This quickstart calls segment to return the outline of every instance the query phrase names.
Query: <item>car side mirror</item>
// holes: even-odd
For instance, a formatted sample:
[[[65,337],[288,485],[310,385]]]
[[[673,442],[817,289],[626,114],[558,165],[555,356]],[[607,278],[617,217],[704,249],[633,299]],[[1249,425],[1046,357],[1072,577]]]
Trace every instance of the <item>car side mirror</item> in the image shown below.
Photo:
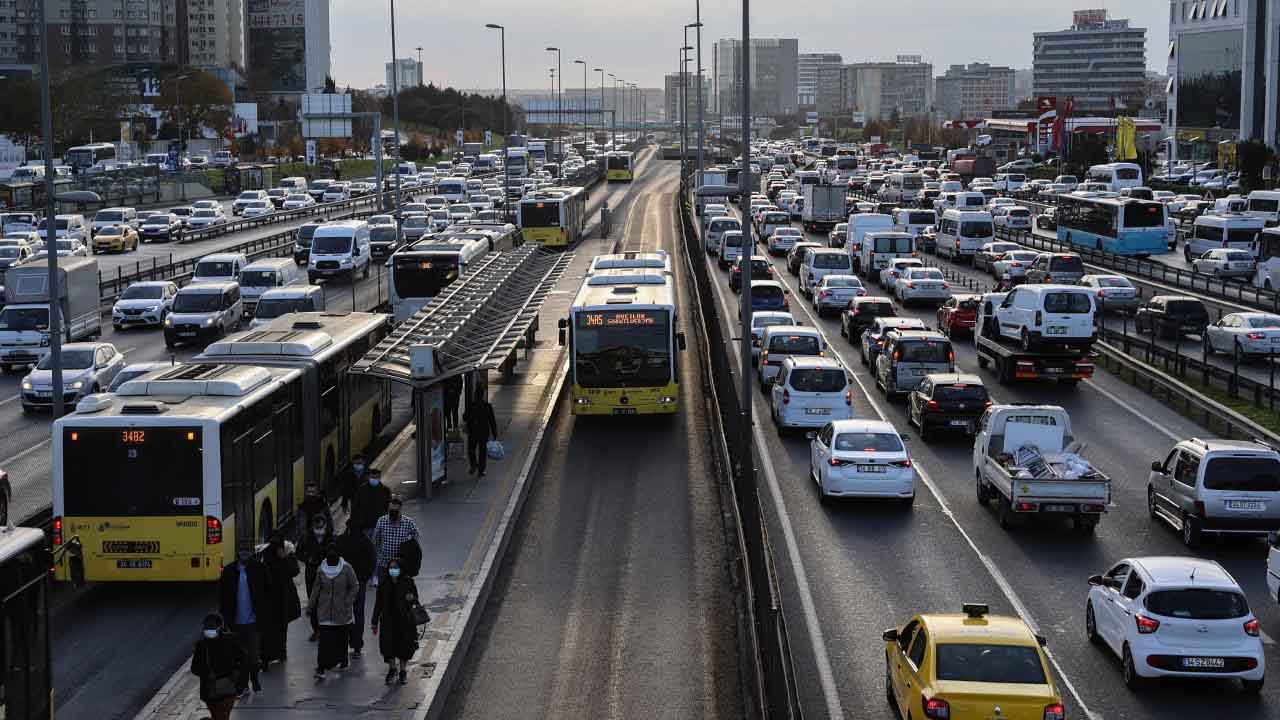
[[[1088,579],[1088,584],[1091,586],[1101,586],[1105,584],[1102,576],[1097,574],[1091,575]]]
[[[888,628],[882,632],[882,640],[886,642],[896,642],[899,638],[898,630],[895,628]]]
[[[806,439],[812,440],[816,438],[818,432],[814,431],[809,431],[805,433]]]
[[[1154,472],[1164,472],[1164,467],[1162,461],[1152,461],[1150,468]]]

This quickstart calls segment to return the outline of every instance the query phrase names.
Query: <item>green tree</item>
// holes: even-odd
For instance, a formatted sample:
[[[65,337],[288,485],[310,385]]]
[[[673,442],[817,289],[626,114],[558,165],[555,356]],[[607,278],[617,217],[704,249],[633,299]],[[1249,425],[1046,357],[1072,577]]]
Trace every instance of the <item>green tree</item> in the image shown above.
[[[14,78],[6,82],[2,87],[4,102],[0,102],[0,126],[14,143],[30,147],[38,141],[41,131],[40,104],[40,92],[38,84],[35,80],[27,78]]]
[[[1242,189],[1246,192],[1263,188],[1263,169],[1275,160],[1275,154],[1266,144],[1256,141],[1241,142],[1237,147],[1237,160],[1241,176]]]
[[[176,73],[161,79],[161,93],[154,103],[154,107],[164,115],[167,124],[182,125],[184,133],[188,138],[198,133],[198,128],[205,127],[221,134],[231,120],[234,100],[229,88],[219,79],[209,74],[196,70],[187,70],[185,79],[179,80]]]

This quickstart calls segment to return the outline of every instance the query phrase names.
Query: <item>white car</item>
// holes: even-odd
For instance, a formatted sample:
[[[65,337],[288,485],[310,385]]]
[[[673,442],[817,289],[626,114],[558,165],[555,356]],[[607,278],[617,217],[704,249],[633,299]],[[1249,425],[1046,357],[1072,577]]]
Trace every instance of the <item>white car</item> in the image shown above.
[[[990,262],[991,275],[997,280],[1006,279],[1010,280],[1025,277],[1027,271],[1039,256],[1041,254],[1035,251],[1016,250],[1007,252]]]
[[[232,211],[234,215],[241,215],[250,204],[260,201],[264,201],[270,204],[270,197],[265,190],[249,190],[239,194],[233,204]]]
[[[294,193],[287,196],[282,205],[282,210],[292,210],[311,207],[317,204],[314,198],[310,195],[306,193]]]
[[[90,253],[88,246],[76,239],[55,239],[57,257],[88,257]],[[48,247],[47,245],[37,252],[35,256],[36,259],[44,258],[48,256]]]
[[[1108,312],[1134,314],[1140,304],[1140,292],[1127,277],[1118,275],[1086,275],[1081,278],[1080,285],[1094,290],[1096,301],[1100,310]]]
[[[879,284],[887,291],[892,293],[896,281],[906,269],[914,267],[924,267],[923,261],[918,258],[894,258],[879,272]]]
[[[834,498],[872,498],[895,499],[909,506],[915,498],[915,476],[911,460],[901,436],[889,422],[875,420],[846,419],[830,422],[817,431],[810,433],[810,476],[816,483],[823,500]]]
[[[272,203],[268,200],[256,200],[245,204],[241,210],[241,215],[246,218],[264,216],[274,211],[275,209]]]
[[[324,189],[321,200],[324,203],[330,203],[350,200],[350,185],[347,183],[334,182]]]
[[[1239,312],[1228,314],[1206,327],[1204,338],[1209,353],[1221,352],[1232,355],[1238,345],[1240,354],[1244,357],[1266,357],[1270,355],[1280,353],[1280,316],[1263,312]]]
[[[1075,189],[1074,185],[1063,183],[1051,183],[1040,188],[1038,194],[1041,198],[1051,200],[1057,196],[1063,194],[1067,194],[1071,192]]]
[[[1046,284],[1020,285],[1009,292],[995,309],[995,328],[1000,335],[1020,342],[1024,350],[1047,345],[1060,345],[1086,349],[1092,346],[1096,338],[1094,322],[1095,304],[1094,293],[1088,289],[1077,286]]]
[[[923,302],[938,304],[946,301],[951,295],[950,285],[946,280],[941,270],[929,267],[906,267],[894,284],[894,295],[904,308],[914,302]]]
[[[771,311],[757,310],[752,313],[752,353],[753,361],[760,353],[760,347],[761,337],[765,328],[776,325],[794,325],[795,321],[791,313],[783,311]]]
[[[1009,230],[1021,230],[1030,231],[1032,227],[1032,213],[1028,208],[1018,205],[1003,205],[993,208],[992,215],[994,227]]]
[[[1218,562],[1193,557],[1159,556],[1126,558],[1102,575],[1091,576],[1085,615],[1085,634],[1090,642],[1109,648],[1120,659],[1124,681],[1132,689],[1138,689],[1151,677],[1240,679],[1245,693],[1256,694],[1262,690],[1266,668],[1260,627],[1239,584]]]
[[[459,224],[464,223],[470,220],[474,213],[470,207],[464,204],[457,204],[449,207],[448,212],[451,224]]]
[[[1256,262],[1253,255],[1246,250],[1226,248],[1210,249],[1200,257],[1192,261],[1193,268],[1196,272],[1211,275],[1216,278],[1233,277],[1251,277],[1255,274]]]
[[[1001,197],[993,197],[987,203],[987,208],[989,211],[993,211],[997,208],[1005,206],[1013,206],[1017,205],[1017,201],[1011,198]]]
[[[161,325],[171,310],[178,288],[173,281],[142,281],[133,283],[119,296],[112,309],[112,321],[114,329],[118,332],[127,327]]]
[[[770,408],[773,421],[779,430],[800,427],[820,427],[832,421],[850,419],[853,415],[849,376],[838,360],[828,357],[788,357],[783,363],[770,389]]]
[[[804,235],[800,229],[791,227],[777,227],[766,239],[767,252],[771,255],[785,255],[796,243],[804,240]]]
[[[811,300],[814,311],[820,317],[830,311],[841,312],[853,298],[866,296],[867,292],[860,278],[851,274],[833,274],[822,276],[811,292]]]
[[[186,222],[190,229],[201,229],[211,227],[225,222],[225,217],[223,213],[218,211],[206,208],[196,208]]]

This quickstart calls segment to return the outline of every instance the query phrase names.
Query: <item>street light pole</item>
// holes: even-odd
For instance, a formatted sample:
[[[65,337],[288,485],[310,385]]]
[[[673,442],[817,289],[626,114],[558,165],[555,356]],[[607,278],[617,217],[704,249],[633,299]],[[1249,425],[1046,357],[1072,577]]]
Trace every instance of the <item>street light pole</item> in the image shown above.
[[[588,131],[587,98],[588,89],[587,82],[587,76],[588,64],[583,59],[575,59],[573,63],[582,65],[584,82],[583,83],[582,106],[582,124],[584,148],[587,138]]]
[[[741,317],[740,366],[742,370],[740,437],[741,464],[744,493],[749,491],[754,498],[755,490],[754,462],[752,447],[752,400],[753,392],[751,374],[748,370],[751,366],[752,297],[750,281],[741,283]],[[739,175],[740,202],[747,203],[750,197],[750,128],[751,124],[749,70],[750,65],[749,0],[742,0],[742,43],[740,67],[742,128],[741,151],[742,164]],[[759,512],[755,502],[744,503],[745,510],[744,527],[756,527],[760,519],[751,516]],[[749,242],[751,230],[749,224],[745,228],[745,239]],[[753,243],[744,241],[744,247],[754,247]]]
[[[612,73],[608,73],[609,77],[613,79],[613,99],[612,108],[613,112],[611,116],[612,120],[611,125],[611,139],[612,151],[616,151],[616,143],[617,105],[617,90],[616,92],[618,78]],[[603,86],[602,88],[602,98],[603,96]]]
[[[561,50],[557,47],[547,47],[546,51],[555,53],[557,58],[556,75],[558,86],[552,90],[556,93],[557,123],[556,121],[557,129],[555,139],[559,141],[560,149],[556,156],[557,162],[563,155],[563,142],[560,138],[560,134],[563,129],[563,80],[561,60]],[[553,141],[553,152],[555,148],[555,144]]]
[[[686,43],[680,50],[680,74],[682,91],[680,112],[682,135],[682,143],[680,177],[683,185],[686,176],[688,155],[687,151],[688,135],[687,118],[688,120],[687,105],[688,94],[687,87],[687,52],[694,48]],[[686,38],[688,26],[685,29]]]
[[[393,107],[394,159],[394,169],[395,188],[394,209],[393,213],[398,227],[401,220],[400,212],[401,204],[401,175],[400,171],[401,153],[399,133],[398,96],[398,66],[396,58],[395,9],[395,0],[390,0],[390,18],[391,52],[393,71],[392,97]],[[379,156],[377,160],[381,165],[381,143],[379,143]],[[378,192],[382,192],[381,187]]]
[[[48,286],[51,290],[59,287],[57,273],[58,268],[56,206],[54,181],[55,173],[53,158],[53,128],[52,124],[48,32],[48,17],[42,4],[40,11],[41,114],[43,150],[45,170],[44,183],[46,196],[45,239],[48,261]],[[64,409],[61,347],[62,335],[62,321],[58,302],[51,300],[49,304],[49,341],[51,360],[51,412],[53,420],[59,419]],[[56,291],[49,296],[56,297]]]
[[[503,148],[504,181],[503,194],[503,206],[504,218],[509,221],[511,217],[510,208],[510,158],[509,154],[510,116],[507,104],[506,77],[505,72],[505,28],[501,25],[490,23],[485,28],[498,30],[500,34],[500,48],[503,112],[504,143]]]
[[[703,94],[703,74],[701,50],[701,34],[702,24],[700,20],[700,0],[695,0],[695,17],[697,56],[697,76],[695,81],[697,93],[697,118],[698,126],[697,139],[698,143],[697,158],[697,169],[696,182],[701,185],[702,172],[704,168],[704,126],[703,107],[704,103]]]
[[[182,172],[182,163],[184,140],[184,133],[182,107],[180,96],[181,81],[190,77],[189,73],[174,78],[175,96],[176,107],[178,113],[177,117],[178,133],[178,156],[175,162],[174,172],[178,177],[180,188],[180,198],[185,201],[186,199],[185,186],[185,179]]]

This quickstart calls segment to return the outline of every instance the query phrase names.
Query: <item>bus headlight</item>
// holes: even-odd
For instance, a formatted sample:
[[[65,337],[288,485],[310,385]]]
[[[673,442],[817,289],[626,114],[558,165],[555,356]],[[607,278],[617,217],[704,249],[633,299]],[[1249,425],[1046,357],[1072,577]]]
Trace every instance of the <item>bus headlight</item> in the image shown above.
[[[662,396],[658,399],[660,404],[671,404],[676,402],[676,398],[672,396]]]
[[[578,405],[583,406],[591,404],[591,399],[584,397],[576,398],[574,402]]]

